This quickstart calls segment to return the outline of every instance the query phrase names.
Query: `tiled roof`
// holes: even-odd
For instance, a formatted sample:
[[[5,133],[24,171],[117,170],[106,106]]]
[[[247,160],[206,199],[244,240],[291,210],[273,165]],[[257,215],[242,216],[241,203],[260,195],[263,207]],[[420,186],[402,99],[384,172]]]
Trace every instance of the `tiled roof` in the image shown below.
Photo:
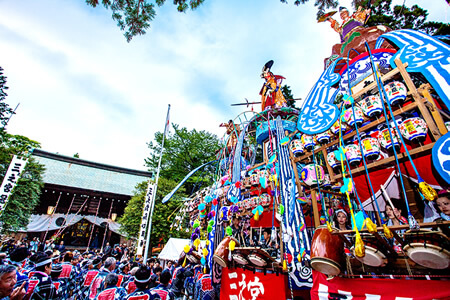
[[[65,156],[44,151],[36,148],[33,152],[33,156],[37,161],[45,166],[46,170],[43,177],[45,183],[103,192],[132,196],[135,186],[139,183],[147,180],[153,175],[149,172],[129,169],[103,164],[88,161],[72,157]]]

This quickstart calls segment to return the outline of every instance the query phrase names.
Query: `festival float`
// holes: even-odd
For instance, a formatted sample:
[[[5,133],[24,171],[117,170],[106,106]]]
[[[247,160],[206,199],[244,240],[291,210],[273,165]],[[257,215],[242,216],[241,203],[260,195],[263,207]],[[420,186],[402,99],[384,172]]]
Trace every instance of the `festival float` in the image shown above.
[[[322,16],[319,21],[328,21],[341,37],[341,43],[332,47],[332,55],[325,60],[325,70],[304,101],[301,109],[289,108],[280,89],[283,77],[272,73],[273,60],[265,64],[261,76],[265,80],[261,92],[261,112],[245,112],[221,126],[227,128],[222,149],[217,152],[217,180],[213,185],[198,192],[186,201],[172,224],[172,229],[192,231],[191,243],[185,247],[181,261],[200,265],[211,272],[213,283],[220,291],[220,299],[293,299],[296,295],[316,299],[393,299],[397,297],[412,299],[444,299],[450,295],[449,269],[450,265],[449,216],[438,215],[433,204],[438,196],[437,192],[450,183],[448,159],[450,138],[447,127],[450,117],[447,113],[450,103],[450,47],[436,38],[414,30],[393,31],[383,26],[364,28],[369,12],[360,9],[352,15],[344,8],[340,8],[342,26],[332,18],[334,12]],[[348,221],[347,227],[334,219],[340,214]],[[388,210],[395,211],[395,222],[390,219]],[[200,240],[206,240],[206,246],[201,249]],[[170,199],[172,193],[164,198],[163,202]],[[398,215],[401,209],[405,217]]]

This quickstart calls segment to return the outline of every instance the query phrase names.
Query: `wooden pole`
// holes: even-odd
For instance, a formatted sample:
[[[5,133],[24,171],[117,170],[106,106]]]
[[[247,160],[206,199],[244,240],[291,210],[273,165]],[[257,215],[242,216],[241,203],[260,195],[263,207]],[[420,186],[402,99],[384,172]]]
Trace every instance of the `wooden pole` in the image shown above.
[[[311,204],[313,208],[314,222],[316,229],[319,225],[320,227],[320,218],[318,210],[317,199],[317,194],[315,190],[313,188],[311,191]]]

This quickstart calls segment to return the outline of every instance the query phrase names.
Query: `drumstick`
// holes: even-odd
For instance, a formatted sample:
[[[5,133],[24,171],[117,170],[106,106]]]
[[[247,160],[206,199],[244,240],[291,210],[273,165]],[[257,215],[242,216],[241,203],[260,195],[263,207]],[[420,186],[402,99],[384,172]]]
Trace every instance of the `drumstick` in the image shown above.
[[[389,203],[389,204],[392,208],[393,210],[395,207],[392,202],[385,189],[383,185],[380,185],[380,187],[382,191],[384,196],[387,200]]]

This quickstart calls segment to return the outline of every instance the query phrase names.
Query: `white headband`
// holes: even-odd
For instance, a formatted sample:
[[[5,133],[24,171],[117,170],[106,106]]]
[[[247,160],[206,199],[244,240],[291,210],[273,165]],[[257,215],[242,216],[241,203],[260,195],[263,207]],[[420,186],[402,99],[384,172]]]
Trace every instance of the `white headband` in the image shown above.
[[[144,283],[148,282],[151,278],[151,274],[147,279],[139,280],[135,278],[134,281],[140,283]]]
[[[52,258],[50,258],[46,260],[38,263],[34,266],[36,267],[45,266],[43,265],[51,264],[52,262]]]
[[[338,213],[341,212],[347,217],[347,214],[345,210],[343,209],[338,209],[336,212],[336,217]]]

